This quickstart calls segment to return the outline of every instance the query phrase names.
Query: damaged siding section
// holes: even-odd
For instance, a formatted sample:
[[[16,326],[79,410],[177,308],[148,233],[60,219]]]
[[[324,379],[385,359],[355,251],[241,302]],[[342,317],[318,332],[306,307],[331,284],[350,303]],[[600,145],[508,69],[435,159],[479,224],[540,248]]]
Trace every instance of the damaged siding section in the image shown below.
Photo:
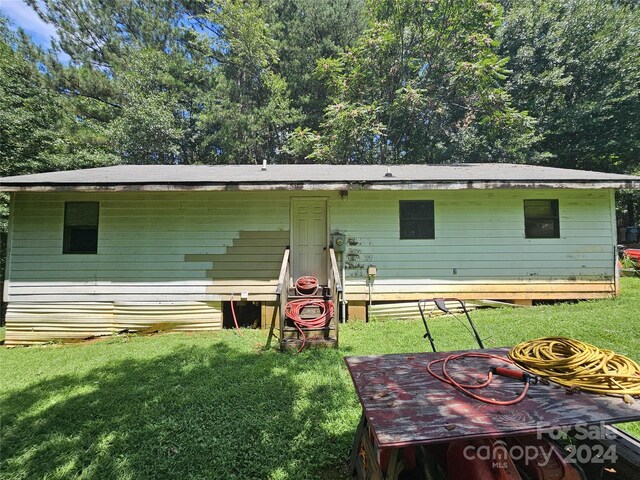
[[[221,302],[229,299],[231,293],[248,292],[252,300],[273,300],[282,254],[289,241],[289,195],[285,192],[179,192],[141,193],[15,193],[13,202],[11,266],[6,284],[9,307],[7,315],[7,343],[28,343],[65,338],[81,338],[157,327],[196,330],[221,328]],[[69,201],[94,201],[100,204],[97,254],[63,254],[64,204]]]
[[[288,244],[289,198],[286,194],[239,192],[213,192],[181,193],[168,193],[16,194],[10,276],[7,293],[9,302],[71,302],[114,301],[137,302],[180,301],[218,301],[226,299],[210,287],[240,280],[244,290],[259,289],[276,280],[284,248]],[[65,201],[96,201],[100,203],[100,217],[97,254],[62,255],[63,214]]]
[[[173,330],[192,331],[221,329],[222,320],[221,304],[217,302],[167,303],[144,304],[140,303],[105,303],[30,303],[26,304],[10,303],[7,310],[5,344],[10,345],[38,343],[60,340],[85,339],[126,332]]]

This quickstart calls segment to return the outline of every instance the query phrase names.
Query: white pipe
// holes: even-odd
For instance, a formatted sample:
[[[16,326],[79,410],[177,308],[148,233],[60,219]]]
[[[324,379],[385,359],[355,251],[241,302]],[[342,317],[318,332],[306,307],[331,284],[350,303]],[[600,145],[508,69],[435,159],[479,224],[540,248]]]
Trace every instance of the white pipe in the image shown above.
[[[366,312],[367,317],[366,321],[369,322],[370,320],[370,313],[372,305],[372,288],[373,278],[372,276],[368,276],[368,287],[369,304],[367,310],[367,314]]]
[[[340,252],[341,268],[341,280],[343,291],[342,290],[341,309],[341,313],[342,323],[346,323],[346,288],[345,284],[346,270],[344,258],[344,252]]]

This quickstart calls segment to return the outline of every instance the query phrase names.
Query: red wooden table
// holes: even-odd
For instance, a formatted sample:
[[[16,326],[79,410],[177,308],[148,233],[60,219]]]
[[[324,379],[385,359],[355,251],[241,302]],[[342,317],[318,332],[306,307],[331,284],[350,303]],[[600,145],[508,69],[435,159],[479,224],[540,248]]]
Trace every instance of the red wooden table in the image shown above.
[[[401,448],[447,442],[465,438],[497,437],[546,432],[565,426],[609,424],[640,420],[640,400],[628,405],[620,397],[611,397],[571,391],[555,385],[539,383],[531,386],[527,395],[522,402],[509,406],[496,406],[473,399],[431,376],[427,371],[427,364],[433,360],[447,356],[453,352],[403,354],[351,357],[344,357],[363,410],[363,415],[355,438],[351,459],[353,470],[359,470],[362,451],[370,457],[381,449],[390,449],[389,469],[385,476],[378,466],[373,464],[374,478],[398,478],[397,465]],[[500,362],[474,358],[454,362],[450,369],[457,380],[466,381],[481,377],[485,378],[491,365],[505,366]],[[494,377],[494,382],[481,393],[499,400],[514,398],[521,392],[524,383],[508,378]],[[481,351],[506,356],[508,347]]]

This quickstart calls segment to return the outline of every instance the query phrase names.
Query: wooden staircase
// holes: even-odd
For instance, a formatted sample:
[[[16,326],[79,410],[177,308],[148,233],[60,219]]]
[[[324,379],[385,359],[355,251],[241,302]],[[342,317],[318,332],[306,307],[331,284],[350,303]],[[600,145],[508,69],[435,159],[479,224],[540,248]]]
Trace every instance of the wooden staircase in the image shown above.
[[[320,327],[302,328],[306,339],[305,344],[305,348],[324,347],[337,347],[338,342],[337,329],[337,311],[328,320],[325,327]],[[302,346],[303,340],[300,331],[289,318],[285,316],[282,331],[281,349],[298,349]],[[304,300],[319,300],[325,302],[331,302],[330,287],[326,286],[319,286],[319,290],[320,295],[300,295],[292,288],[288,289],[287,301]],[[304,308],[301,313],[302,319],[310,319],[318,317],[321,313],[321,309],[316,306],[310,306]],[[323,291],[329,295],[322,295]]]
[[[279,279],[277,293],[279,297],[279,330],[278,339],[281,350],[300,350],[304,343],[304,348],[315,348],[338,347],[338,322],[343,290],[340,278],[335,255],[333,249],[329,248],[331,264],[328,285],[320,285],[315,295],[300,295],[293,287],[295,279],[290,278],[289,257],[289,248],[285,252]],[[323,327],[306,328],[302,327],[298,328],[291,319],[286,317],[285,308],[287,303],[298,299],[315,300],[326,302],[333,302],[334,312]],[[300,313],[301,319],[309,319],[316,318],[322,313],[320,307],[311,305],[304,308]],[[304,334],[304,342],[300,329]]]

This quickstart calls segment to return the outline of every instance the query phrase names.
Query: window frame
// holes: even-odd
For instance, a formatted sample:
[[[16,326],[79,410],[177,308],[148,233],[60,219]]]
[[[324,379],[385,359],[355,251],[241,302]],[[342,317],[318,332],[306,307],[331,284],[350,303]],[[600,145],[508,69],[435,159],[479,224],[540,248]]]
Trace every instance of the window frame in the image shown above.
[[[99,235],[100,211],[100,202],[94,201],[64,201],[63,222],[63,245],[62,252],[63,254],[78,255],[95,255],[98,253]],[[79,204],[89,204],[97,206],[96,211],[95,225],[86,223],[88,224],[68,225],[68,213],[70,205],[77,205]],[[95,230],[95,247],[90,250],[80,250],[74,248],[73,239],[73,232],[79,230]]]
[[[399,224],[399,236],[400,240],[434,240],[436,235],[435,228],[435,201],[421,199],[419,200],[399,200],[398,212]],[[413,234],[414,235],[406,235],[411,231],[409,226],[407,224],[422,221],[430,221],[430,225],[426,232],[426,236]],[[429,218],[415,214],[409,216],[407,208],[412,204],[428,204],[430,212]]]
[[[555,239],[560,238],[560,215],[559,213],[560,207],[558,199],[523,199],[524,232],[525,238],[530,239]],[[527,215],[527,206],[528,202],[549,202],[551,209],[551,215],[535,216]],[[543,235],[535,234],[531,229],[531,224],[539,226],[543,224],[551,225],[550,235]]]

